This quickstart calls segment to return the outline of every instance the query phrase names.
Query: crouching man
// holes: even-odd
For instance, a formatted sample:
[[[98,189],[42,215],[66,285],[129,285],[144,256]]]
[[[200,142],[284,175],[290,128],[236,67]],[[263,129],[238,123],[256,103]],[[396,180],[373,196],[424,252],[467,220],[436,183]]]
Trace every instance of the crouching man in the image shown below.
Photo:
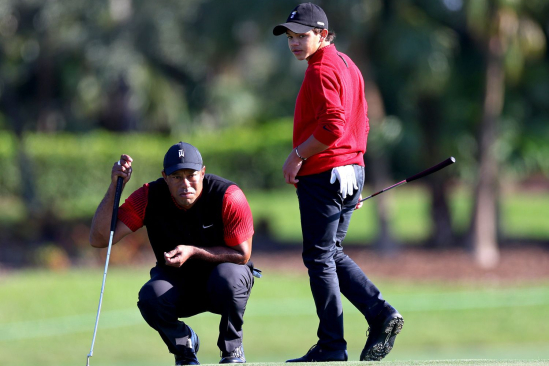
[[[160,336],[175,357],[176,365],[198,365],[199,338],[190,326],[178,319],[191,317],[203,312],[209,312],[221,315],[217,345],[222,353],[220,363],[246,363],[242,342],[242,331],[244,311],[254,283],[253,264],[249,261],[252,249],[253,223],[250,207],[242,191],[235,183],[215,175],[207,174],[200,152],[188,143],[180,142],[169,148],[164,158],[162,177],[155,181],[145,184],[131,194],[119,210],[113,244],[145,225],[157,262],[150,272],[150,280],[140,289],[138,306],[144,319]],[[122,176],[124,185],[131,179],[133,158],[123,154],[112,168],[110,185],[93,218],[90,236],[91,246],[103,248],[108,246],[111,220],[117,179]]]

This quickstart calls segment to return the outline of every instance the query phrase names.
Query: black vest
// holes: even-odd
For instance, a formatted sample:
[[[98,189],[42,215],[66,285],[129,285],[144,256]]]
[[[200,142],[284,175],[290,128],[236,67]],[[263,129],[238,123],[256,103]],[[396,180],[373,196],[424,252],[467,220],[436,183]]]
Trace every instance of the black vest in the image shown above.
[[[149,184],[148,201],[145,216],[144,223],[147,228],[149,239],[159,265],[165,266],[164,252],[172,251],[177,245],[185,244],[203,247],[225,245],[222,212],[223,199],[227,188],[235,183],[211,174],[206,174],[203,181],[203,190],[201,195],[190,209],[186,210],[177,207],[163,178],[157,180]]]

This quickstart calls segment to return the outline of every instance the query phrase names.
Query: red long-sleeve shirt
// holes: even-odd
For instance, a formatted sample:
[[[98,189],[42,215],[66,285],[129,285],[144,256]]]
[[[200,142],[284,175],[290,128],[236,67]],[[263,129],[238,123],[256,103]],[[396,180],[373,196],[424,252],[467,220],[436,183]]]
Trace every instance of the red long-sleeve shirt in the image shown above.
[[[224,195],[222,207],[222,215],[224,226],[224,237],[225,243],[229,246],[234,246],[239,244],[250,238],[254,234],[252,213],[245,196],[241,189],[235,185],[230,185]],[[118,219],[120,220],[134,232],[143,226],[148,199],[149,184],[147,183],[132,193],[119,208]],[[185,209],[177,204],[174,199],[174,205],[183,210]]]
[[[302,85],[297,98],[294,116],[293,144],[295,148],[305,141],[312,135],[320,142],[329,146],[329,148],[308,158],[303,164],[297,176],[308,175],[324,172],[334,167],[352,164],[364,165],[363,156],[366,150],[367,139],[369,128],[367,113],[367,104],[364,93],[364,83],[362,75],[357,67],[347,55],[338,52],[333,43],[315,52],[308,61],[308,65]]]

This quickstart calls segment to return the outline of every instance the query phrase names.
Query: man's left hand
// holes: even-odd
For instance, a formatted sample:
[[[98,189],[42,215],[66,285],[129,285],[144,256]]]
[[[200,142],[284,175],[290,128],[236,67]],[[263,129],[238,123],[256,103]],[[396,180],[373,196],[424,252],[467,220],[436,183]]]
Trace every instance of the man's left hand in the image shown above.
[[[192,256],[193,252],[193,247],[185,245],[179,245],[173,250],[169,252],[164,252],[165,261],[166,265],[174,267],[180,267]]]
[[[362,193],[361,195],[360,193],[359,200],[356,205],[355,208],[355,210],[362,208],[363,204],[363,202],[361,202],[363,198],[362,195]]]

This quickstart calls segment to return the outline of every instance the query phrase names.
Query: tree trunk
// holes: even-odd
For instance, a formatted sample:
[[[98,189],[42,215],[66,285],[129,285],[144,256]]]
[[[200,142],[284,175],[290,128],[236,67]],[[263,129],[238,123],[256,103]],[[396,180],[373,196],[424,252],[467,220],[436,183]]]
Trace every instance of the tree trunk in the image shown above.
[[[451,223],[451,217],[448,200],[447,187],[445,184],[445,179],[443,171],[424,178],[431,198],[430,216],[433,227],[433,231],[427,242],[429,246],[440,248],[447,248],[454,246],[454,238]],[[441,144],[439,140],[441,136],[440,130],[443,125],[442,114],[439,107],[440,102],[435,96],[424,95],[418,99],[419,112],[419,120],[423,136],[425,140],[424,160],[429,162],[428,166],[434,165],[437,161],[441,160],[442,153],[440,148]]]
[[[379,195],[373,201],[375,207],[376,213],[378,232],[374,242],[374,246],[377,252],[384,254],[393,254],[397,249],[397,244],[391,234],[390,227],[390,207],[389,196]],[[366,156],[373,186],[373,192],[376,192],[388,186],[388,173],[389,162],[382,142],[382,146],[368,149]],[[378,87],[368,74],[365,77],[365,92],[368,105],[368,112],[371,128],[378,128],[386,116],[382,97]]]
[[[131,131],[137,129],[136,117],[130,105],[130,97],[131,92],[130,87],[124,75],[120,75],[118,79],[114,84],[109,94],[108,103],[102,114],[100,121],[100,125],[108,130],[117,132],[124,131]]]
[[[479,163],[478,180],[475,191],[473,220],[470,230],[471,239],[476,263],[483,268],[493,268],[499,263],[499,253],[497,232],[498,222],[497,211],[498,191],[498,165],[494,150],[494,146],[497,140],[498,128],[498,120],[502,110],[504,99],[504,90],[503,47],[502,38],[499,30],[489,38],[487,50],[487,60],[486,87],[482,121],[480,126],[479,147]]]
[[[15,141],[16,145],[15,150],[16,156],[16,160],[21,180],[20,196],[25,205],[29,219],[33,219],[41,216],[42,210],[42,206],[36,194],[36,182],[32,166],[32,162],[28,155],[25,146],[25,141],[24,137],[26,124],[20,112],[21,107],[17,95],[17,91],[10,86],[6,86],[0,102],[0,107],[3,106],[8,120],[16,137]]]
[[[51,106],[53,98],[53,91],[55,82],[54,77],[55,73],[54,68],[54,62],[51,50],[49,35],[45,34],[40,36],[40,53],[37,64],[36,70],[38,82],[37,85],[38,106],[37,131],[42,132],[54,132],[63,127],[64,126],[58,126],[59,121],[51,116],[52,111]]]

